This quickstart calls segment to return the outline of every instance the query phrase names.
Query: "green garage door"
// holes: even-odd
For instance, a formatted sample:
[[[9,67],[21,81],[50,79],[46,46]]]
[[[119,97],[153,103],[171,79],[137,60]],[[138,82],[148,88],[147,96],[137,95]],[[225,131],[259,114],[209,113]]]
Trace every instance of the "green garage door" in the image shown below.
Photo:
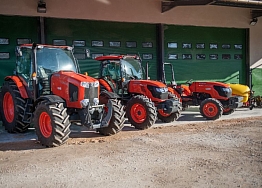
[[[80,65],[81,72],[88,72],[89,76],[97,77],[99,70],[99,63],[93,60],[96,56],[115,54],[121,55],[130,54],[137,54],[139,53],[143,61],[144,66],[148,61],[150,65],[149,67],[152,79],[156,79],[157,75],[157,70],[156,65],[157,61],[156,52],[156,26],[151,24],[129,23],[108,22],[100,21],[76,20],[47,18],[45,21],[46,29],[47,43],[57,45],[74,45],[74,53]],[[90,50],[91,58],[86,58],[86,49]]]
[[[16,56],[15,55],[15,48],[17,45],[25,43],[38,42],[37,37],[37,18],[33,17],[26,17],[10,16],[6,16],[0,15],[0,68],[1,66],[0,73],[0,84],[2,85],[4,77],[8,75],[12,75],[15,67]]]
[[[255,68],[254,70],[253,68],[252,75],[252,82],[253,88],[252,88],[255,92],[255,96],[259,95],[262,96],[262,68]]]
[[[175,71],[176,82],[184,82],[189,79],[200,80],[219,81],[229,83],[239,83],[246,84],[246,73],[245,69],[246,49],[245,39],[246,33],[245,29],[225,28],[198,27],[192,26],[182,26],[166,25],[164,33],[165,35],[165,61],[173,64]],[[168,74],[168,80],[171,80],[171,76]]]

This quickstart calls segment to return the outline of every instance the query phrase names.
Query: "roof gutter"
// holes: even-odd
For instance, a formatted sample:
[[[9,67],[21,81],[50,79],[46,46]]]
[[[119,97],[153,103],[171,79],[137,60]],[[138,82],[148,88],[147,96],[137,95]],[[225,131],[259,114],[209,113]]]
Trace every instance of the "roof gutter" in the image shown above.
[[[215,5],[226,6],[238,7],[247,8],[251,8],[262,9],[262,3],[261,1],[247,0],[217,0],[213,3],[211,4]]]
[[[262,3],[261,1],[249,0],[165,0],[161,2],[162,9],[162,13],[167,11],[177,6],[185,6],[204,5],[210,5],[227,6],[236,7],[249,8],[258,9],[262,9]]]

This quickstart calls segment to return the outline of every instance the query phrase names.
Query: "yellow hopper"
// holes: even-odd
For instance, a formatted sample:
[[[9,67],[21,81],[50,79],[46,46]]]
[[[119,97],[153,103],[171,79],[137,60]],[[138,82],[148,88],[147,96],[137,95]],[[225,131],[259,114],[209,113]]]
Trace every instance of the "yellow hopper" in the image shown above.
[[[243,98],[242,102],[245,103],[248,101],[250,94],[250,89],[247,85],[237,84],[229,84],[227,85],[231,85],[230,86],[232,90],[232,95],[235,96],[242,96]]]

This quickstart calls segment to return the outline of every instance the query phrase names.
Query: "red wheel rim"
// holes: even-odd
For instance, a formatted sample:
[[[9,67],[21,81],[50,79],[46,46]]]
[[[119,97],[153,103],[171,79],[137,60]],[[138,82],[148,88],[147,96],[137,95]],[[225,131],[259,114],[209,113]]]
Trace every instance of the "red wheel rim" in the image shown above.
[[[208,117],[213,117],[218,113],[218,109],[216,105],[212,103],[208,103],[204,105],[203,110],[204,114]]]
[[[43,136],[47,138],[51,135],[52,131],[51,119],[49,115],[47,114],[49,113],[43,112],[42,112],[39,118],[39,124],[40,130]]]
[[[158,112],[161,116],[166,117],[170,116],[170,114],[164,112],[163,109],[159,109],[161,110],[158,110]]]
[[[3,101],[3,107],[5,118],[8,122],[8,123],[12,123],[14,119],[15,114],[15,110],[14,103],[12,96],[8,91],[7,93],[5,93]]]
[[[147,114],[146,110],[144,106],[140,104],[134,104],[131,108],[131,116],[133,120],[137,123],[141,123],[145,121]]]

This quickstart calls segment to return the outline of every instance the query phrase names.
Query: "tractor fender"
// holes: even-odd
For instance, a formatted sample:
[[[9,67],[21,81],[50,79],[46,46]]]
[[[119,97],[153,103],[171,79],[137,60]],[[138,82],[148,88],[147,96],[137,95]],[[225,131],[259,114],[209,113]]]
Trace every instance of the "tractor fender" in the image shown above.
[[[6,76],[4,80],[6,81],[11,80],[16,84],[21,95],[21,97],[25,99],[28,98],[28,95],[25,87],[23,83],[19,78],[18,76]]]
[[[65,103],[65,100],[60,97],[56,95],[45,95],[40,97],[34,102],[34,106],[35,106],[41,101],[46,100],[50,102],[47,104],[54,104],[58,102],[63,103]]]
[[[107,97],[108,98],[113,99],[117,99],[121,98],[118,94],[111,92],[106,91],[102,91],[100,94],[100,96],[103,95]]]

